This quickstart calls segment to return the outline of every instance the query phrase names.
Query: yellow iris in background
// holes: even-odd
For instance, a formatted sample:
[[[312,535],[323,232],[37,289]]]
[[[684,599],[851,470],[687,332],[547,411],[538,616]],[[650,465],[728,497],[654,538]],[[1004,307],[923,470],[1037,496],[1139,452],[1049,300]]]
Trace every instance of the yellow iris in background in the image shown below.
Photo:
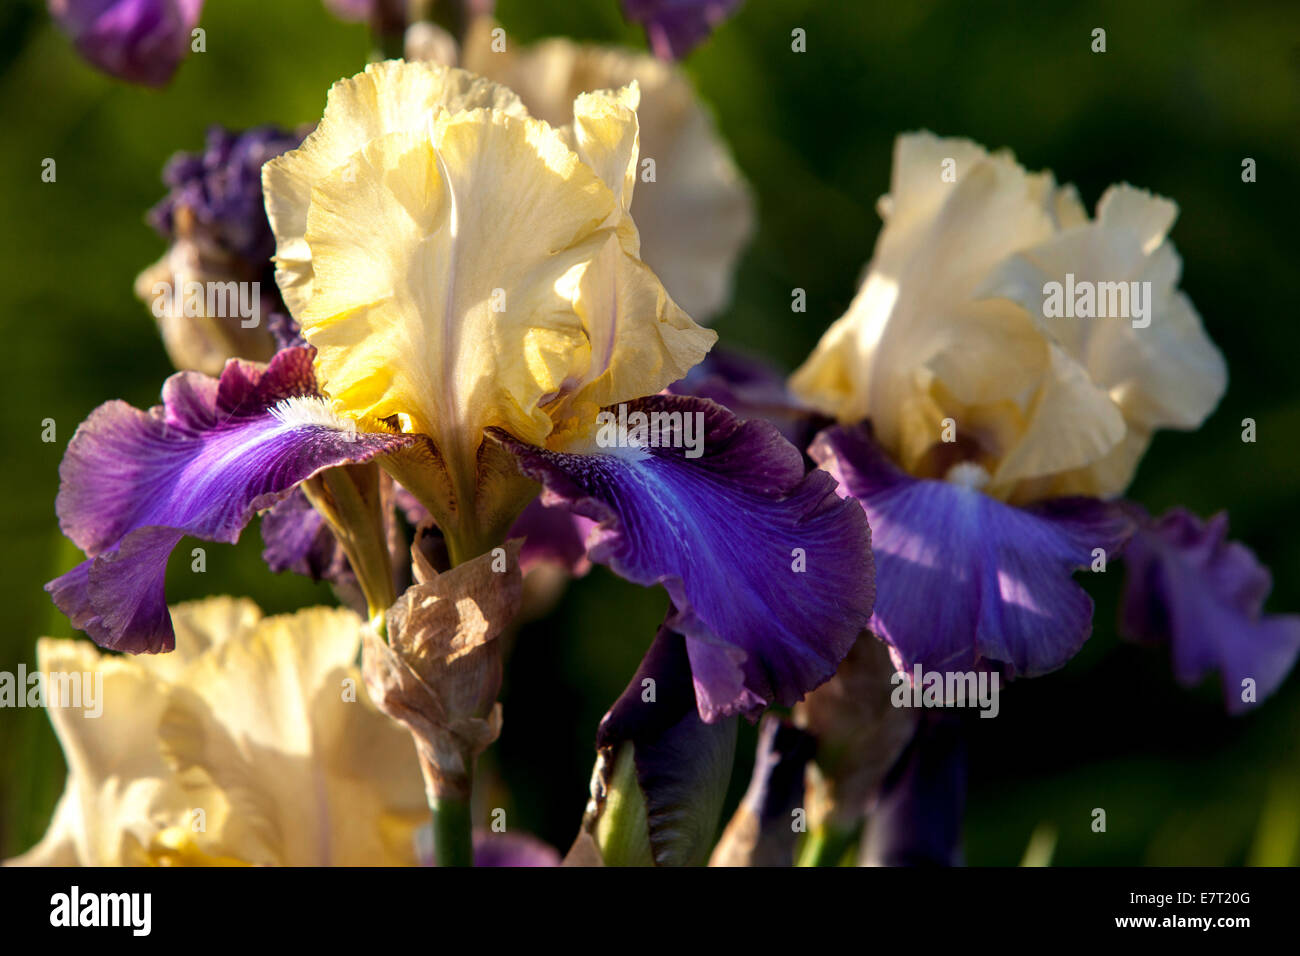
[[[970,141],[918,133],[898,137],[890,192],[878,205],[885,223],[857,296],[790,380],[793,390],[808,403],[847,424],[870,417],[878,440],[909,473],[974,481],[994,496],[1018,503],[1069,493],[1111,498],[1125,490],[1156,428],[1196,429],[1226,389],[1226,367],[1189,299],[1176,288],[1182,263],[1167,236],[1177,212],[1174,203],[1129,186],[1111,187],[1090,219],[1072,186],[1058,187],[1051,173],[1028,173],[1006,152],[990,153]],[[1140,292],[1144,316],[1053,315],[1046,296],[1053,283],[1071,289],[1076,281]]]
[[[249,600],[221,597],[172,607],[177,649],[165,655],[109,655],[85,641],[42,639],[38,644],[38,669],[47,674],[79,674],[83,687],[96,686],[99,699],[69,706],[51,702],[48,711],[68,764],[68,781],[45,838],[14,865],[415,865],[414,835],[427,816],[418,762],[409,735],[370,704],[356,665],[364,623],[346,609],[313,608],[269,619]]]

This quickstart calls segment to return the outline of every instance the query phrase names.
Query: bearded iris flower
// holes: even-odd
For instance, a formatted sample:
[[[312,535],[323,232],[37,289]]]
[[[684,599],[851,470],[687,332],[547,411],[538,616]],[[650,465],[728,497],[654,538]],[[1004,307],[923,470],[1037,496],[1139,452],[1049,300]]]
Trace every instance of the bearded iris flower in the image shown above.
[[[856,298],[791,379],[791,389],[807,403],[840,422],[818,435],[809,453],[840,480],[841,493],[858,498],[872,524],[879,590],[870,629],[888,644],[898,670],[1000,668],[1006,676],[1035,676],[1059,668],[1079,649],[1091,630],[1092,601],[1070,577],[1076,569],[1102,569],[1136,530],[1132,511],[1119,500],[1157,428],[1196,429],[1212,411],[1227,385],[1224,362],[1177,283],[1181,263],[1167,235],[1177,212],[1173,203],[1129,186],[1111,187],[1090,219],[1072,187],[1058,187],[1049,173],[1029,174],[1004,153],[990,154],[971,142],[914,133],[897,141],[891,193],[879,202],[886,223]],[[1141,548],[1138,566],[1162,566],[1161,586],[1131,618],[1147,622],[1138,634],[1169,640],[1168,630],[1195,627],[1184,597],[1198,591],[1222,596],[1216,633],[1172,637],[1192,660],[1179,671],[1199,675],[1220,662],[1227,677],[1253,675],[1262,690],[1276,686],[1297,655],[1293,626],[1256,625],[1263,594],[1253,585],[1247,598],[1215,581],[1225,563],[1202,556],[1180,561],[1179,546],[1158,536]],[[1046,307],[1047,296],[1077,283],[1140,283],[1149,293],[1140,322],[1126,317],[1088,318]],[[1235,561],[1237,577],[1256,578]],[[956,179],[941,175],[950,163]]]
[[[868,528],[860,509],[837,498],[829,475],[805,472],[801,455],[765,422],[741,422],[711,401],[657,394],[701,360],[716,339],[681,310],[639,256],[638,230],[630,214],[638,157],[637,86],[578,96],[571,125],[557,128],[532,117],[510,90],[461,70],[392,60],[334,85],[320,124],[302,145],[263,167],[267,207],[276,242],[276,281],[309,346],[282,350],[265,369],[232,361],[217,382],[189,372],[168,382],[162,407],[146,414],[115,403],[96,411],[73,439],[62,472],[60,520],[91,559],[48,586],[57,604],[100,643],[132,651],[168,649],[173,640],[162,592],[166,557],[183,534],[233,542],[252,515],[284,498],[300,483],[353,463],[377,461],[428,509],[456,565],[501,544],[514,518],[538,492],[597,523],[588,554],[639,584],[663,583],[674,602],[669,624],[685,636],[699,712],[706,721],[794,700],[831,675],[867,619],[872,600]],[[702,457],[687,457],[681,447],[601,447],[598,413],[627,402],[639,410],[699,415],[706,426]]]

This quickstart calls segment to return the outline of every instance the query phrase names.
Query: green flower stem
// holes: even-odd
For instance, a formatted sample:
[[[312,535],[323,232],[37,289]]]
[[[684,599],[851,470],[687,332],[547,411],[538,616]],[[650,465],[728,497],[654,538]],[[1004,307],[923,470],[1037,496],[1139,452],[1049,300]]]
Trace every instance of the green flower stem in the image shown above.
[[[430,800],[435,864],[440,867],[473,866],[472,826],[469,800],[452,797],[438,797]]]

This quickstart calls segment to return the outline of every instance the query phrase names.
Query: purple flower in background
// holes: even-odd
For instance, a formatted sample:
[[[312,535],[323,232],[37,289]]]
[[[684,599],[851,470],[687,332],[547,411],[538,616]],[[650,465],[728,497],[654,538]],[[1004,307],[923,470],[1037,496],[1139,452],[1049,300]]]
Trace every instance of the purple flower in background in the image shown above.
[[[473,835],[474,867],[555,867],[560,865],[560,855],[556,849],[538,838],[526,833],[499,833],[483,830],[476,830]]]
[[[1121,614],[1121,631],[1136,641],[1171,646],[1175,678],[1185,686],[1196,686],[1214,669],[1222,674],[1225,705],[1230,713],[1242,713],[1249,705],[1270,695],[1287,675],[1300,652],[1300,615],[1263,615],[1263,605],[1272,587],[1271,576],[1246,546],[1227,540],[1228,520],[1225,512],[1204,521],[1178,507],[1155,520],[1144,516],[1124,555],[1127,574]]]
[[[883,781],[881,794],[870,816],[863,846],[863,864],[873,866],[958,866],[962,864],[961,835],[965,804],[968,755],[962,718],[953,713],[927,712],[912,741]]]
[[[239,133],[217,126],[210,127],[203,152],[177,153],[166,165],[162,179],[171,192],[149,212],[149,223],[164,237],[175,242],[179,235],[178,218],[187,215],[193,220],[188,229],[190,235],[212,250],[255,263],[259,269],[266,266],[275,250],[275,240],[265,213],[261,181],[261,166],[269,160],[301,145],[302,136],[268,124]]]
[[[267,125],[240,133],[214,126],[209,129],[204,151],[176,153],[162,172],[170,192],[148,213],[148,221],[170,245],[161,258],[137,277],[135,294],[152,307],[171,361],[178,368],[218,375],[230,357],[266,361],[279,348],[304,344],[275,284],[272,258],[276,244],[266,215],[261,188],[261,167],[267,161],[299,145],[303,136]],[[256,317],[231,314],[234,310],[198,315],[181,305],[195,282],[213,288],[237,282],[257,311]]]
[[[681,59],[706,38],[722,21],[739,7],[741,0],[622,0],[626,19],[643,24],[653,51],[662,59]]]
[[[115,77],[152,86],[162,86],[168,82],[189,50],[192,32],[200,17],[204,0],[49,0],[50,13],[72,40],[81,55],[98,68]]]

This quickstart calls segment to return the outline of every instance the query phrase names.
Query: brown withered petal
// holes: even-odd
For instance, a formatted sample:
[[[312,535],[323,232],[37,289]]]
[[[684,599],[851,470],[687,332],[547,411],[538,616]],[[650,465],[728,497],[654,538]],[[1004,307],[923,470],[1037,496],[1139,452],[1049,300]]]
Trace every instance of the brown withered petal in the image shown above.
[[[501,707],[496,701],[503,672],[498,638],[518,612],[521,596],[521,577],[518,563],[519,541],[514,541],[410,587],[387,612],[388,644],[372,631],[365,636],[362,668],[368,690],[381,710],[407,727],[416,741],[429,798],[468,800],[473,759],[495,740],[501,728]]]

